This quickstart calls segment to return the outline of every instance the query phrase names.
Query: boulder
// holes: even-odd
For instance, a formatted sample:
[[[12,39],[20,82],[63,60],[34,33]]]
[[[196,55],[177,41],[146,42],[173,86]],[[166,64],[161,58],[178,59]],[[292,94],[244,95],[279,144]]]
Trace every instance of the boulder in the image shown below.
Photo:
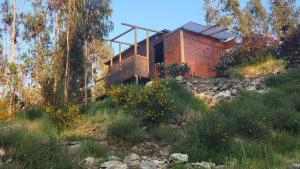
[[[201,169],[212,169],[216,167],[217,166],[213,163],[211,163],[203,161],[204,162],[198,163],[200,162],[192,163],[190,164],[194,167],[192,168]]]
[[[168,162],[166,159],[162,161],[158,160],[153,160],[153,161],[156,165],[157,169],[167,169],[168,163]]]
[[[5,150],[2,148],[0,148],[0,161],[3,159],[6,154]]]
[[[219,165],[215,167],[217,168],[215,169],[225,169],[227,167],[224,165]]]
[[[224,91],[223,91],[219,93],[215,96],[216,98],[222,100],[220,99],[229,98],[231,97],[231,92],[228,90]]]
[[[140,169],[157,169],[156,165],[153,161],[149,160],[145,160],[141,162],[140,165]]]
[[[131,153],[131,154],[124,158],[123,162],[126,164],[127,164],[128,168],[131,169],[139,169],[140,167],[140,163],[141,157],[138,155],[134,153]]]
[[[235,96],[239,93],[238,92],[237,89],[233,89],[231,92],[232,95]]]
[[[188,161],[188,155],[187,154],[173,153],[175,154],[171,154],[169,160],[170,162],[177,163],[187,163]]]
[[[81,144],[82,145],[80,141],[75,141],[77,142],[71,142],[65,143],[65,146],[68,152],[68,153],[73,154],[77,153],[81,148]]]
[[[85,168],[89,169],[95,167],[96,167],[97,163],[95,158],[93,157],[89,157],[85,158],[85,159],[80,162],[82,163],[80,163],[83,168]]]
[[[300,169],[300,163],[293,163],[292,165],[292,169]]]
[[[152,85],[153,81],[150,81],[146,83],[145,86],[146,87],[148,87]]]
[[[100,168],[103,169],[128,169],[127,165],[122,163],[123,162],[117,161],[108,161],[103,163],[102,163]]]
[[[247,86],[245,89],[248,91],[256,91],[256,89],[257,91],[256,86]]]
[[[121,161],[119,162],[123,161],[118,157],[114,156],[111,156],[107,158],[109,159],[107,160],[112,161]]]
[[[177,80],[178,82],[182,82],[183,80],[183,76],[178,76],[174,79]]]

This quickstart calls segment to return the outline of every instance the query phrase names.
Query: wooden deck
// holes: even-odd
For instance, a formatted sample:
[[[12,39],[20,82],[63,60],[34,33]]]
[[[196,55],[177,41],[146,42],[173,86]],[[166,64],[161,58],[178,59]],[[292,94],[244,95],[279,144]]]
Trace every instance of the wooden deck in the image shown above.
[[[129,79],[137,77],[142,78],[149,78],[149,62],[147,57],[139,55],[134,55],[125,59],[120,62],[116,63],[109,67],[109,70],[108,75],[106,81],[106,85],[109,86],[116,84],[119,84]]]

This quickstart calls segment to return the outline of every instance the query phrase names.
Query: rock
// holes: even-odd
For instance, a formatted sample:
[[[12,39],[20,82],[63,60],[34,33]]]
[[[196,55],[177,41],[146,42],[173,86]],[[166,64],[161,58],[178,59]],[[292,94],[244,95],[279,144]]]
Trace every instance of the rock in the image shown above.
[[[117,161],[108,161],[103,163],[102,163],[100,168],[103,169],[128,169],[127,165],[122,163],[123,162]]]
[[[174,79],[180,82],[184,81],[183,80],[183,76],[178,76]]]
[[[300,169],[300,163],[293,163],[292,165],[292,169]]]
[[[211,163],[203,161],[204,162],[198,163],[200,162],[192,163],[191,164],[192,166],[197,169],[211,169],[215,168],[215,164],[213,163]]]
[[[218,169],[225,169],[227,167],[224,165],[219,165],[214,168]]]
[[[77,142],[71,142],[65,143],[65,146],[68,152],[68,153],[73,154],[77,153],[81,148],[81,144],[82,145],[80,141],[75,141]]]
[[[218,99],[228,98],[231,97],[231,92],[228,90],[224,91],[223,91],[217,94],[216,97]]]
[[[188,155],[187,154],[173,153],[175,154],[171,154],[169,160],[170,162],[179,163],[184,163],[188,162]]]
[[[6,154],[5,150],[2,148],[0,148],[0,161],[3,159]]]
[[[256,91],[256,89],[257,91],[256,86],[247,86],[245,89],[248,91]]]
[[[149,160],[145,160],[141,162],[140,165],[140,169],[157,169],[156,165],[153,161]]]
[[[166,169],[168,165],[168,161],[166,160],[161,161],[159,160],[153,160],[153,161],[156,165],[157,169]]]
[[[95,158],[93,157],[87,157],[86,159],[82,160],[80,164],[81,164],[81,166],[88,169],[91,168],[96,167],[97,163]]]
[[[233,89],[231,92],[232,95],[235,96],[239,93],[238,92],[236,89]]]
[[[265,90],[258,90],[257,92],[258,94],[262,94],[265,93]]]
[[[150,81],[146,83],[145,86],[146,87],[148,87],[152,85],[153,81]]]
[[[6,163],[11,163],[13,160],[10,158],[6,160]]]
[[[123,161],[118,157],[114,156],[111,156],[107,158],[109,159],[107,160],[112,161],[121,161],[119,162]]]
[[[193,84],[197,84],[198,82],[199,81],[195,80],[194,79]]]
[[[136,155],[138,154],[132,153],[131,154],[124,158],[123,162],[130,168],[128,169],[139,169],[140,165],[140,160],[141,160],[140,156]]]

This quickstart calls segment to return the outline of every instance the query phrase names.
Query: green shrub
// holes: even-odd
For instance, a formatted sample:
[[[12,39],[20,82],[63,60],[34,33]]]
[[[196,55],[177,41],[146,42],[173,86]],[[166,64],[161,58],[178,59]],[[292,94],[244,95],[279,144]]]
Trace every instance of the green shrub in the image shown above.
[[[100,145],[96,143],[94,142],[96,141],[89,139],[87,139],[82,141],[81,153],[85,156],[93,156],[99,158],[106,158],[108,153],[107,149],[106,149]]]
[[[71,103],[66,103],[63,107],[59,107],[55,109],[53,108],[55,107],[47,106],[46,107],[46,112],[53,121],[58,127],[61,130],[72,126],[76,126],[79,122],[81,117],[80,114],[78,106],[75,105]]]
[[[139,121],[135,118],[127,115],[118,115],[109,125],[107,131],[108,129],[108,135],[113,138],[120,139],[127,141],[133,142],[137,142],[142,140],[144,136],[144,132],[143,131],[139,126]]]
[[[161,81],[157,79],[155,79],[150,86],[147,86],[143,89],[133,85],[122,86],[114,87],[109,91],[109,95],[112,99],[113,103],[121,106],[127,112],[140,119],[145,123],[156,124],[163,122],[167,120],[171,117],[174,112],[174,101],[171,96],[170,91],[165,81]]]
[[[41,118],[43,115],[43,110],[40,108],[30,108],[25,111],[26,117],[27,119],[31,120],[35,120]]]
[[[300,70],[299,68],[297,69],[290,69],[286,72],[279,74],[271,76],[265,79],[265,84],[270,87],[278,87],[282,85],[291,84],[300,84]]]
[[[150,86],[146,86],[143,93],[142,94],[140,103],[144,110],[143,113],[143,119],[147,122],[156,123],[160,123],[166,121],[171,118],[174,113],[175,107],[174,101],[170,93],[170,89],[167,85],[165,81],[161,81],[157,79],[155,79]]]
[[[233,141],[232,136],[228,128],[228,123],[224,115],[220,114],[213,113],[209,113],[204,115],[201,119],[193,121],[187,128],[187,138],[183,139],[181,143],[175,145],[174,151],[183,153],[187,153],[189,155],[189,159],[194,162],[201,161],[209,161],[211,160],[215,162],[220,162],[224,161],[225,156],[230,154],[232,147],[231,148]]]
[[[180,136],[177,130],[165,125],[160,125],[159,127],[155,128],[153,132],[153,136],[161,141],[169,143],[174,143]]]
[[[14,129],[7,132],[0,132],[0,147],[5,147],[9,148],[7,152],[9,156],[13,159],[13,164],[4,164],[3,168],[9,168],[14,166],[18,168],[44,169],[47,168],[60,169],[79,168],[76,162],[69,158],[69,157],[62,149],[60,144],[57,140],[53,138],[47,139],[34,136],[30,134],[27,130],[23,129]]]
[[[250,138],[260,138],[268,136],[269,132],[268,130],[269,128],[267,116],[268,109],[262,101],[262,99],[257,94],[251,93],[240,93],[242,94],[231,102],[226,102],[222,103],[215,108],[217,114],[223,115],[224,120],[228,122],[228,128],[232,134]]]
[[[190,111],[197,111],[204,112],[208,109],[207,108],[204,102],[195,96],[192,92],[187,89],[181,84],[174,80],[169,79],[167,80],[166,81],[166,85],[170,88],[171,98],[174,100],[175,104],[175,111],[182,114],[187,112]]]
[[[165,72],[168,76],[169,75],[173,77],[176,77],[180,75],[186,75],[184,74],[189,73],[190,69],[188,65],[186,63],[181,65],[180,67],[176,62],[175,64],[173,64],[170,66],[165,68]]]

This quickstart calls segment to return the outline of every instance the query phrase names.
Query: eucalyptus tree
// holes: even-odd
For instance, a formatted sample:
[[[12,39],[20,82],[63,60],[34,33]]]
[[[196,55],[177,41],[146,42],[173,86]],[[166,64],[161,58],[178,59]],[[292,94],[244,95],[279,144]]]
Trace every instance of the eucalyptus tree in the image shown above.
[[[270,14],[269,19],[271,23],[272,29],[275,34],[280,37],[283,38],[287,37],[290,34],[294,32],[297,28],[298,24],[300,24],[300,7],[296,7],[296,0],[270,0],[270,9],[271,13]]]

